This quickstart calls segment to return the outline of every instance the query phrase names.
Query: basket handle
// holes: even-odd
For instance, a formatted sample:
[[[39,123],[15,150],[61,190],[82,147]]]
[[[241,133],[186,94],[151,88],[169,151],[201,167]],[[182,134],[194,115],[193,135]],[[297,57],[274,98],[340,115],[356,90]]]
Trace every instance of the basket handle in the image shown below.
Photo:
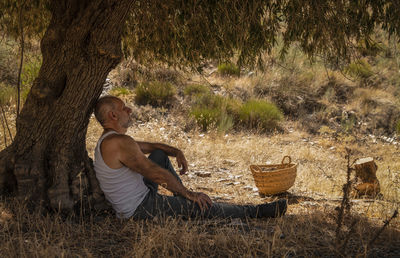
[[[255,165],[251,165],[250,168],[252,172],[262,172],[261,168],[259,166]]]
[[[281,162],[283,164],[285,164],[284,162],[287,157],[289,161],[290,162],[286,163],[287,164],[291,164],[291,157],[289,156],[284,156]]]

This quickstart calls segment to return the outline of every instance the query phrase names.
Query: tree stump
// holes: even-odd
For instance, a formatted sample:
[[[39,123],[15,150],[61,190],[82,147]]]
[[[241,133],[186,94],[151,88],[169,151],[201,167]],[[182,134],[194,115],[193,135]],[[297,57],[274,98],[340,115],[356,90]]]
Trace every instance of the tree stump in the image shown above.
[[[355,178],[353,186],[352,195],[353,198],[370,197],[374,198],[379,194],[380,190],[380,185],[376,175],[377,166],[374,161],[372,157],[368,157],[357,160],[354,166],[355,170]]]

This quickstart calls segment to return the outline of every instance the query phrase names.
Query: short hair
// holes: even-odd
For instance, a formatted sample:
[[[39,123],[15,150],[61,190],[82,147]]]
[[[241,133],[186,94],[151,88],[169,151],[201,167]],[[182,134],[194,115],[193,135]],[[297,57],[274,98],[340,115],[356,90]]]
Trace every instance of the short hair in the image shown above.
[[[102,125],[104,125],[105,122],[107,117],[107,112],[115,109],[115,100],[119,98],[112,96],[108,95],[106,96],[100,97],[97,102],[95,107],[94,114],[98,122]]]

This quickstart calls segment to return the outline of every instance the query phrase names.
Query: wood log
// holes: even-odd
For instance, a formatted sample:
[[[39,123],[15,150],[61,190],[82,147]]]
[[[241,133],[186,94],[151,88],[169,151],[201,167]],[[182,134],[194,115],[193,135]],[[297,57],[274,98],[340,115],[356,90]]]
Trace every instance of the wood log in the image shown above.
[[[355,172],[355,184],[353,185],[353,189],[352,196],[357,198],[365,196],[375,198],[380,191],[380,185],[378,180],[376,176],[377,166],[374,161],[372,157],[368,157],[366,158],[358,159],[354,166]]]

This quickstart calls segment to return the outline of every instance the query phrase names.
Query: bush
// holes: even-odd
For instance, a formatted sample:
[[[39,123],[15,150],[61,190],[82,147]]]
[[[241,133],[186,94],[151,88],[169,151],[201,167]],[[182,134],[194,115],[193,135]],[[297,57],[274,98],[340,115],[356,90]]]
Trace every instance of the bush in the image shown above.
[[[192,85],[188,85],[184,90],[184,95],[190,97],[194,95],[201,95],[211,93],[211,90],[209,86],[198,84],[194,84]]]
[[[400,134],[400,120],[399,120],[396,125],[396,131],[399,136]]]
[[[132,94],[131,90],[128,89],[123,87],[116,87],[112,89],[111,88],[110,93],[111,95],[119,97],[120,96],[126,96]]]
[[[215,128],[219,131],[225,132],[231,129],[234,125],[237,120],[238,114],[239,109],[241,104],[239,100],[234,99],[212,94],[211,92],[206,94],[198,94],[193,101],[193,106],[191,110],[190,115],[196,120],[197,124],[201,127],[204,132],[211,128]]]
[[[140,84],[136,87],[135,91],[136,95],[135,98],[135,102],[139,105],[146,105],[148,104],[156,107],[161,106],[168,106],[171,104],[175,97],[176,92],[176,88],[172,84],[165,82],[153,81],[155,82],[149,82]]]
[[[352,77],[358,79],[366,79],[372,76],[374,74],[370,65],[366,60],[362,59],[350,64],[345,68],[345,72]]]
[[[40,56],[31,56],[23,65],[23,67],[21,75],[21,84],[23,88],[27,87],[29,88],[32,86],[33,82],[38,75],[39,73],[40,68],[42,64],[42,61]]]
[[[32,56],[28,56],[27,61],[23,64],[23,68],[21,74],[21,92],[20,96],[21,100],[21,103],[24,103],[33,84],[34,80],[38,77],[39,73],[42,63],[42,59],[40,55],[34,55]]]
[[[235,126],[241,125],[250,129],[254,128],[263,130],[265,131],[274,129],[278,126],[278,122],[282,119],[283,115],[281,111],[273,104],[262,100],[251,100],[243,104],[239,100],[211,94],[206,94],[202,95],[199,95],[194,101],[190,114],[196,121],[203,131],[206,131],[212,128],[215,128],[219,131],[225,132],[231,129]]]
[[[265,130],[271,130],[277,127],[279,122],[283,117],[282,112],[273,104],[266,101],[260,100],[249,100],[240,108],[239,115],[240,120],[246,127],[251,128],[255,128]]]
[[[221,110],[214,108],[206,108],[208,107],[203,108],[199,107],[196,107],[191,110],[190,114],[196,121],[203,131],[206,131],[211,128],[216,126],[222,114]]]
[[[218,72],[222,75],[232,75],[239,76],[240,74],[240,70],[235,64],[229,63],[223,63],[219,65],[218,66]]]

